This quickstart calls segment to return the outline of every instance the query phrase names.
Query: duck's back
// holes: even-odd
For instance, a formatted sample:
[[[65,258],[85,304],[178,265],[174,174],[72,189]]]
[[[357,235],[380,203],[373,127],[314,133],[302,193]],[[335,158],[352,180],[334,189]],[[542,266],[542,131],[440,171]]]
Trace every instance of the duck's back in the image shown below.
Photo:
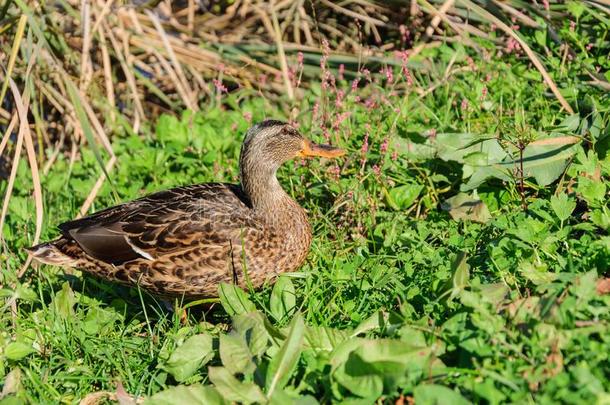
[[[240,186],[221,183],[208,183],[176,188],[156,193],[140,199],[103,210],[88,217],[64,223],[59,226],[63,236],[57,240],[31,248],[31,253],[42,262],[77,267],[101,277],[131,285],[139,285],[155,294],[168,297],[177,296],[195,297],[216,295],[219,282],[245,284],[244,268],[252,284],[259,285],[266,279],[284,271],[290,271],[299,264],[282,260],[285,238],[282,232],[257,216]],[[297,252],[301,262],[304,252]],[[310,247],[308,242],[304,253]]]

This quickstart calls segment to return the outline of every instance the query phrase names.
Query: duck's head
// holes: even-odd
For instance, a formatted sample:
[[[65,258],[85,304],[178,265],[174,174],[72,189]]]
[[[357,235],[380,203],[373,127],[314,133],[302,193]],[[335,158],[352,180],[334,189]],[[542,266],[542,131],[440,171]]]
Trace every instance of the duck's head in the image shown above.
[[[345,150],[329,145],[317,144],[306,138],[293,127],[285,122],[274,120],[265,120],[249,129],[242,144],[240,159],[240,174],[242,184],[251,197],[275,186],[279,187],[275,176],[278,168],[287,161],[299,157],[321,157],[332,158],[344,155]]]
[[[240,164],[242,170],[251,170],[262,169],[266,172],[273,173],[286,161],[299,157],[321,157],[332,158],[344,155],[345,150],[328,145],[316,144],[302,135],[293,127],[285,122],[274,120],[266,120],[249,129],[246,135],[241,149]]]

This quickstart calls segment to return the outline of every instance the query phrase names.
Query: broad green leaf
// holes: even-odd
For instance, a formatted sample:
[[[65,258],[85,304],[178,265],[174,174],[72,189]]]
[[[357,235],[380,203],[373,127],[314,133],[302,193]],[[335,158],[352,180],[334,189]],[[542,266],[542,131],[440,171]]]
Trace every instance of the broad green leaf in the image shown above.
[[[19,360],[27,356],[35,351],[31,342],[27,343],[23,341],[18,340],[10,343],[4,348],[4,354],[8,359],[13,360]]]
[[[379,329],[384,325],[387,318],[387,313],[382,311],[378,311],[360,323],[354,330],[351,334],[352,337],[371,330],[375,330]]]
[[[456,161],[460,163],[465,163],[465,157],[474,153],[478,153],[477,161],[478,165],[485,166],[500,162],[508,155],[504,150],[495,137],[487,135],[481,135],[470,133],[441,133],[436,136],[435,145],[437,149],[438,156],[445,161]]]
[[[244,337],[233,334],[221,334],[219,340],[219,352],[221,360],[225,368],[233,374],[241,373],[246,374],[252,373],[256,367],[253,361],[253,356],[249,349]]]
[[[493,163],[495,164],[489,166],[473,167],[466,165],[463,166],[464,178],[468,178],[467,183],[461,185],[460,190],[464,192],[470,191],[476,189],[488,179],[491,178],[496,178],[505,181],[511,181],[512,179],[509,168]]]
[[[578,186],[577,191],[587,203],[590,207],[597,207],[606,202],[606,193],[607,187],[605,182],[598,180],[594,180],[587,177],[582,176],[578,178]]]
[[[223,307],[229,316],[239,315],[244,313],[256,311],[255,305],[248,299],[248,295],[240,288],[234,284],[221,283],[219,286],[219,296]]]
[[[414,397],[416,405],[466,405],[471,404],[461,394],[444,386],[433,384],[423,384],[418,386],[414,390]]]
[[[610,210],[606,207],[602,205],[601,209],[594,209],[590,214],[590,219],[592,223],[602,229],[606,230],[610,229]]]
[[[478,290],[483,298],[497,307],[503,300],[506,296],[509,291],[509,289],[505,283],[501,283],[483,284],[478,286]]]
[[[420,194],[424,187],[423,185],[419,184],[407,184],[392,188],[386,194],[386,199],[388,203],[393,209],[398,210],[403,210],[409,208],[415,201]]]
[[[290,324],[288,334],[279,351],[271,360],[268,367],[266,375],[266,385],[268,397],[271,397],[275,389],[282,389],[291,377],[299,359],[301,353],[305,327],[301,314],[297,313]]]
[[[539,186],[547,186],[559,178],[576,152],[576,148],[573,137],[565,137],[565,142],[551,142],[553,138],[550,138],[548,143],[540,141],[530,144],[523,150],[523,161],[516,159],[509,162],[503,162],[501,166],[512,168],[523,166],[524,177],[534,177]]]
[[[245,404],[258,403],[265,403],[266,399],[261,390],[256,384],[249,382],[243,382],[234,377],[225,367],[209,367],[208,372],[208,376],[210,380],[214,385],[218,392],[228,401],[233,401]]]
[[[525,260],[520,263],[519,272],[527,279],[536,285],[540,285],[552,282],[557,278],[557,274],[548,271],[548,266],[545,264],[535,264],[529,261]]]
[[[579,114],[572,114],[564,119],[559,125],[559,127],[562,127],[565,131],[570,132],[576,132],[580,124],[580,118]]]
[[[204,365],[214,357],[213,344],[213,337],[208,333],[202,333],[189,338],[171,354],[164,368],[179,382],[183,381],[194,375],[197,370]]]
[[[463,252],[462,252],[456,256],[456,258],[452,264],[453,275],[452,280],[452,289],[451,296],[454,297],[458,295],[461,291],[465,289],[469,282],[469,271],[470,267],[467,261],[467,255]]]
[[[393,141],[396,149],[401,155],[406,157],[411,160],[420,161],[434,158],[435,154],[435,146],[430,144],[429,142],[423,143],[418,143],[406,138],[396,137]]]
[[[228,403],[212,386],[205,386],[197,384],[187,386],[181,385],[172,387],[164,391],[158,393],[148,398],[144,401],[144,405],[195,405],[199,404],[204,405],[223,405]]]
[[[62,288],[55,296],[53,300],[53,306],[55,310],[56,314],[65,319],[68,319],[74,315],[74,310],[73,308],[76,302],[75,296],[73,291],[72,291],[68,282],[62,284]]]
[[[339,384],[352,393],[360,397],[379,398],[383,393],[384,386],[382,377],[370,369],[369,365],[361,361],[350,361],[349,367],[343,364],[333,373],[333,377]]]
[[[581,300],[586,302],[595,297],[596,295],[596,289],[597,281],[598,277],[597,270],[591,270],[578,276],[570,290]]]
[[[332,373],[333,378],[342,386],[358,396],[365,397],[378,397],[385,393],[392,392],[406,377],[408,372],[420,373],[431,365],[432,351],[429,347],[415,345],[405,341],[390,339],[365,339],[353,338],[340,345],[333,353],[331,357]]]
[[[566,194],[563,193],[558,196],[553,195],[550,200],[551,207],[559,219],[559,220],[563,222],[569,218],[576,207],[576,202]]]
[[[319,350],[331,351],[348,338],[348,332],[346,331],[328,327],[312,325],[306,327],[304,341],[304,346],[318,351]]]
[[[354,352],[364,361],[375,365],[375,369],[383,373],[401,373],[401,370],[412,369],[423,369],[428,363],[432,353],[430,348],[418,346],[402,341],[394,339],[367,339]]]
[[[98,307],[93,307],[88,310],[87,314],[84,319],[82,325],[83,331],[90,335],[97,334],[104,329],[111,325],[117,318],[117,314],[116,312]]]
[[[310,395],[300,396],[296,396],[296,394],[287,393],[286,391],[276,389],[273,395],[269,400],[268,404],[271,405],[318,405],[319,403],[315,398]]]
[[[233,317],[233,330],[245,339],[251,353],[256,356],[261,356],[266,350],[272,337],[265,325],[267,319],[259,312],[250,312]]]
[[[454,220],[469,220],[482,223],[486,223],[491,219],[491,215],[485,203],[464,193],[458,193],[457,195],[446,200],[441,204],[441,208],[449,213]]]
[[[289,277],[283,276],[279,276],[274,286],[270,299],[270,309],[271,313],[276,320],[280,321],[286,317],[290,317],[296,309],[296,294],[294,286]]]
[[[546,30],[535,30],[534,35],[536,41],[539,46],[542,47],[546,46]]]

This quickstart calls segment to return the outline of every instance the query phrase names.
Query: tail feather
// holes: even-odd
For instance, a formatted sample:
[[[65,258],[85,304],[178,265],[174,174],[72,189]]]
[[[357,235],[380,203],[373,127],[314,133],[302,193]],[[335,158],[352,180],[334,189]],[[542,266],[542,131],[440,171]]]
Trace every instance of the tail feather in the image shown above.
[[[25,249],[33,258],[42,263],[51,265],[62,266],[74,266],[78,262],[76,258],[70,256],[62,251],[61,247],[64,247],[68,242],[63,237],[54,241],[42,243]]]

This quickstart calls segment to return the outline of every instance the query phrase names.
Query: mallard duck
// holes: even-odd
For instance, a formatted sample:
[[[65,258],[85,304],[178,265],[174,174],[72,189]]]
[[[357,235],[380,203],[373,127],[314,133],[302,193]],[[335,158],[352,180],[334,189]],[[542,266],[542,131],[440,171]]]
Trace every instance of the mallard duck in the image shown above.
[[[307,139],[291,126],[281,121],[267,120],[249,129],[242,144],[239,162],[241,184],[209,183],[179,187],[155,193],[145,197],[100,211],[90,216],[58,225],[61,235],[58,239],[31,247],[27,250],[38,261],[47,264],[78,268],[101,278],[133,286],[138,285],[154,295],[167,298],[177,297],[196,298],[217,296],[219,282],[233,283],[243,287],[250,283],[256,287],[284,272],[293,271],[303,263],[309,250],[312,238],[312,230],[305,211],[282,188],[276,177],[276,171],[285,162],[296,157],[320,156],[329,158],[342,156],[344,151],[333,146],[316,144]]]

